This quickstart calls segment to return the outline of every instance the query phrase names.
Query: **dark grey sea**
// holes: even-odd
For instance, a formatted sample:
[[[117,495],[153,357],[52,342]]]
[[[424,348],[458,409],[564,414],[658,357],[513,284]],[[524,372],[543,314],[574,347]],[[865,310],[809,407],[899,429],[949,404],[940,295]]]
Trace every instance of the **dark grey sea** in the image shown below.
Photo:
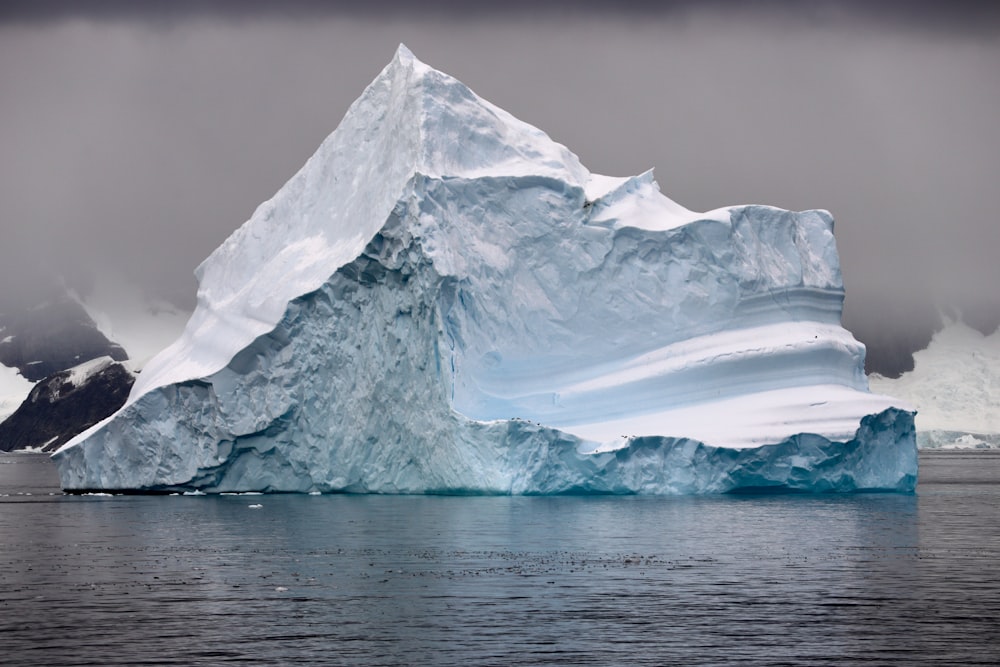
[[[1000,662],[1000,451],[921,453],[918,493],[820,496],[616,497],[159,496],[62,496],[53,464],[43,455],[0,455],[0,664],[17,665],[994,665]]]

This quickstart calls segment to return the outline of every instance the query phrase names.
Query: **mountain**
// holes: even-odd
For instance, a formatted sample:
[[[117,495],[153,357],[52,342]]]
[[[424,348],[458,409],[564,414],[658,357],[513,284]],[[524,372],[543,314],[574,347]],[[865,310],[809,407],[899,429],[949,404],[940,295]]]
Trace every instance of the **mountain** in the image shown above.
[[[126,350],[131,367],[139,371],[159,352],[175,341],[183,331],[190,314],[171,303],[151,296],[144,292],[124,276],[108,271],[95,274],[89,290],[84,293],[71,295],[84,309],[95,325],[108,339],[114,341]]]
[[[51,451],[68,442],[71,438],[112,414],[124,404],[135,377],[127,367],[109,357],[101,357],[64,371],[57,372],[35,384],[26,399],[16,411],[0,424],[0,451],[10,451],[29,448]]]
[[[874,390],[899,396],[916,408],[917,443],[922,448],[1000,448],[1000,363],[1000,329],[987,336],[958,320],[947,320],[944,328],[935,334],[926,348],[914,354],[914,369],[894,379],[872,374],[869,381]]]
[[[124,403],[137,371],[157,352],[164,348],[182,332],[186,315],[170,304],[150,299],[124,279],[103,275],[96,277],[83,297],[56,280],[44,285],[37,281],[22,293],[8,293],[0,309],[0,452],[28,448],[55,448],[116,411]]]
[[[22,377],[34,382],[88,360],[103,356],[109,356],[118,361],[126,359],[128,355],[121,346],[107,338],[98,328],[81,304],[67,292],[54,287],[48,297],[38,302],[5,304],[0,307],[0,364],[17,369]]]
[[[625,179],[591,174],[570,151],[401,48],[300,171],[198,267],[198,305],[181,338],[146,365],[122,410],[55,453],[64,487],[70,490],[514,493],[685,493],[770,490],[913,490],[917,473],[912,414],[892,399],[867,392],[863,346],[839,325],[844,292],[830,217],[825,211],[791,212],[764,206],[735,206],[697,214],[662,196],[651,172]]]
[[[127,358],[127,353],[119,344],[104,335],[81,304],[58,281],[33,280],[31,285],[23,286],[25,291],[9,290],[0,297],[0,423],[14,413],[28,395],[35,383],[56,373],[96,358],[107,356],[119,361]],[[9,449],[1,440],[0,448]]]

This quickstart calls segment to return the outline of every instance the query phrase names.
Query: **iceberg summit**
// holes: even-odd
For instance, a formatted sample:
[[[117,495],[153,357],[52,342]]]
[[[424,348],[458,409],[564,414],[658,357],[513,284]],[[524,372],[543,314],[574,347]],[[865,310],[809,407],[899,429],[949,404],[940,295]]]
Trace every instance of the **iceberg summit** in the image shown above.
[[[662,195],[650,172],[626,179],[591,174],[565,146],[479,97],[456,79],[430,68],[402,46],[301,170],[198,267],[198,305],[181,337],[144,367],[123,409],[66,444],[54,456],[67,491],[529,494],[596,493],[676,494],[773,491],[913,491],[918,473],[912,411],[894,399],[870,393],[863,369],[864,347],[840,326],[843,289],[831,218],[825,211],[791,212],[765,206],[736,206],[703,213],[690,212]]]

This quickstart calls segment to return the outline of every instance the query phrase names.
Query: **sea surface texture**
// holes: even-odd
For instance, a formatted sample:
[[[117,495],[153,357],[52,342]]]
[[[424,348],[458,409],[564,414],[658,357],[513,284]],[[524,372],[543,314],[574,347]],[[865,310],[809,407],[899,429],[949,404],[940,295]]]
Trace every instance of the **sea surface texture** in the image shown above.
[[[338,665],[959,665],[993,665],[1000,654],[1000,453],[996,452],[922,452],[920,482],[915,495],[884,494],[673,497],[474,497],[329,495],[145,496],[69,496],[61,494],[54,466],[45,456],[0,455],[0,663],[14,665],[194,665],[257,664]]]

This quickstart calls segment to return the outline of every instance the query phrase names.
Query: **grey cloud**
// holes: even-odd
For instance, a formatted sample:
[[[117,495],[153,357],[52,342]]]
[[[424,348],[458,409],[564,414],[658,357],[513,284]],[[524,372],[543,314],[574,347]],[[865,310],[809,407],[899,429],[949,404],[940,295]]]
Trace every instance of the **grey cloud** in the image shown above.
[[[611,4],[605,0],[507,0],[503,2],[470,2],[466,0],[341,0],[334,2],[326,0],[173,0],[169,2],[147,3],[130,0],[93,0],[83,3],[72,0],[6,0],[0,7],[0,23],[40,23],[79,19],[104,21],[115,20],[173,24],[194,19],[224,20],[252,20],[336,18],[443,22],[485,19],[557,17],[570,20],[596,16],[608,19],[628,17],[652,18],[683,17],[709,11],[742,17],[763,15],[820,24],[874,23],[893,28],[904,26],[928,29],[933,31],[954,30],[995,36],[1000,25],[1000,6],[990,0],[952,0],[946,3],[933,0],[814,0],[805,3],[800,0],[619,0]]]

